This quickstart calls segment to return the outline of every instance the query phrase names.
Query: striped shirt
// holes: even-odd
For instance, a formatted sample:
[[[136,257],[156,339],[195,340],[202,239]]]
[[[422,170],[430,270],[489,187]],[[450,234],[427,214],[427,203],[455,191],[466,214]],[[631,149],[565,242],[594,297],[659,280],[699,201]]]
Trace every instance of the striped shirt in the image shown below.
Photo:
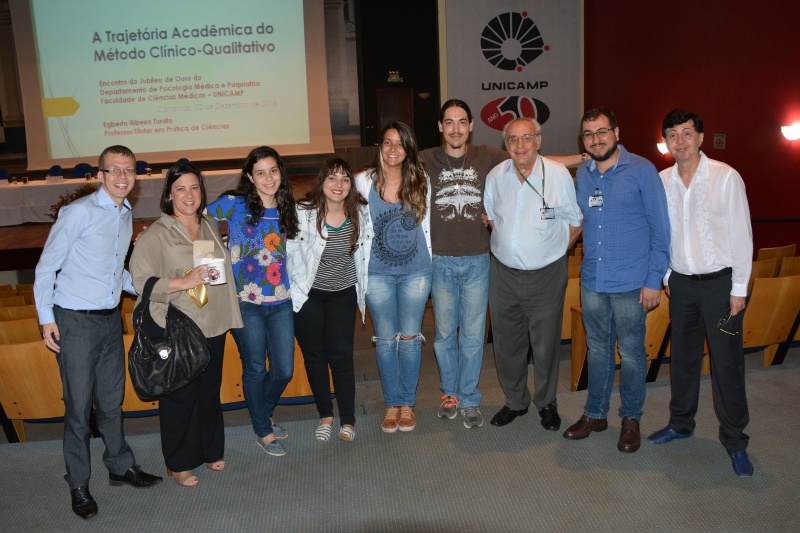
[[[338,229],[326,224],[328,235],[324,250],[321,256],[320,262],[312,288],[325,291],[339,291],[355,285],[357,280],[354,257],[350,252],[350,242],[353,231],[353,226],[349,218]]]

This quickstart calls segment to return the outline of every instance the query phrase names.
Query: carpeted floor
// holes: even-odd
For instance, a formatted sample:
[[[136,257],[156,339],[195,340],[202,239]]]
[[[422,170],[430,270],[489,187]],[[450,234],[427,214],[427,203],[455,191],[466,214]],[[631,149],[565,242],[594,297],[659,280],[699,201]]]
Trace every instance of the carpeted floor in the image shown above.
[[[488,425],[490,419],[504,401],[497,379],[491,345],[486,346],[481,384],[484,427],[466,431],[460,417],[452,421],[435,417],[439,402],[438,371],[432,349],[433,333],[426,319],[424,356],[417,403],[418,427],[411,433],[384,434],[380,431],[383,403],[373,351],[362,344],[356,355],[359,411],[356,441],[319,443],[312,438],[318,420],[313,406],[279,406],[275,415],[289,431],[284,458],[269,457],[256,445],[246,409],[226,413],[226,471],[218,473],[202,468],[196,471],[201,483],[195,488],[180,488],[169,479],[150,490],[108,486],[100,439],[92,439],[93,479],[90,488],[101,509],[97,517],[84,522],[71,513],[61,450],[61,424],[26,424],[29,443],[0,445],[0,531],[135,531],[450,532],[605,531],[800,531],[800,464],[797,460],[800,419],[793,408],[800,403],[800,350],[794,348],[783,367],[761,368],[759,355],[749,355],[747,381],[751,417],[749,449],[756,471],[751,479],[737,478],[717,437],[717,422],[711,406],[710,380],[703,379],[696,437],[660,446],[645,445],[633,455],[617,452],[619,397],[615,388],[609,430],[574,442],[542,429],[534,411],[502,429]],[[127,437],[145,471],[163,474],[157,418],[125,419]],[[644,435],[666,424],[669,390],[667,365],[659,381],[648,385],[642,428]],[[564,429],[580,416],[587,392],[568,392],[569,345],[562,348],[559,400]]]

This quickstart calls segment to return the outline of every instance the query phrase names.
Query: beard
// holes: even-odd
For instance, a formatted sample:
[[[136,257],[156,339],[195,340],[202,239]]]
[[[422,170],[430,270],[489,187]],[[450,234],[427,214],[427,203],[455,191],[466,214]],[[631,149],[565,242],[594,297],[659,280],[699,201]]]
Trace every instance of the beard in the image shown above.
[[[615,137],[611,137],[611,144],[607,143],[608,148],[605,152],[599,155],[596,155],[590,151],[588,152],[591,158],[596,161],[601,162],[607,160],[613,156],[617,149],[617,141]]]

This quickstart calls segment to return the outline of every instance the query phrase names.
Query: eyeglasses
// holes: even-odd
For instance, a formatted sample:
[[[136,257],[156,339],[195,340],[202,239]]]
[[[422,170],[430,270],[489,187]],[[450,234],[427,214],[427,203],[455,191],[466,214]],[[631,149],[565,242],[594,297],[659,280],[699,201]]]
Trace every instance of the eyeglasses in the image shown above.
[[[603,139],[608,135],[611,130],[610,128],[601,128],[594,132],[588,131],[583,132],[582,135],[583,139],[587,141],[591,141],[595,135],[599,138]]]
[[[740,331],[731,331],[731,329],[735,329],[730,327],[730,321],[732,317],[731,314],[731,309],[729,308],[723,318],[719,321],[718,326],[719,330],[724,333],[733,336],[738,335]]]
[[[506,139],[505,141],[507,145],[516,145],[521,141],[525,144],[530,144],[534,138],[540,135],[540,133],[533,134],[527,134],[520,136],[512,136]]]
[[[683,138],[685,140],[690,140],[694,138],[697,133],[694,128],[685,128],[679,132],[674,130],[669,131],[666,136],[666,140],[672,142],[676,142],[679,137]]]
[[[127,177],[131,177],[136,175],[136,170],[133,168],[117,169],[119,168],[110,168],[108,169],[97,169],[100,171],[107,173],[113,177],[115,177],[121,173],[123,173]]]

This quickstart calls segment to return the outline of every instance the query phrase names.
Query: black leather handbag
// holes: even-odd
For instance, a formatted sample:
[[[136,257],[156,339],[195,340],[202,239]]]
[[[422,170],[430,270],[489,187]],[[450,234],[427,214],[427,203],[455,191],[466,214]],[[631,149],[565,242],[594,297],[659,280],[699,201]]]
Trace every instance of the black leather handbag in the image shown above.
[[[153,287],[159,278],[152,277],[146,282],[142,295],[142,300],[133,311],[133,321],[136,333],[129,352],[129,371],[134,389],[141,400],[152,400],[179,389],[194,380],[208,365],[210,358],[209,345],[203,333],[193,320],[170,303],[166,316],[166,327],[162,328],[153,320],[149,308],[149,300]]]

